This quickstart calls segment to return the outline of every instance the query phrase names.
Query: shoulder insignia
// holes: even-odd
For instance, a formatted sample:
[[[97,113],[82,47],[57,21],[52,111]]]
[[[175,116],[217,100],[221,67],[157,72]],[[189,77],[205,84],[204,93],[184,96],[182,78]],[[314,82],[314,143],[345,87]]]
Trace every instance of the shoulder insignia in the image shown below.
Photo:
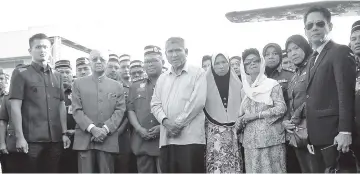
[[[306,75],[307,74],[306,71],[301,74],[302,75]]]
[[[18,68],[19,72],[22,72],[28,69],[26,68],[20,67],[22,68]]]
[[[356,57],[354,56],[356,55],[352,52],[349,52],[350,56]]]

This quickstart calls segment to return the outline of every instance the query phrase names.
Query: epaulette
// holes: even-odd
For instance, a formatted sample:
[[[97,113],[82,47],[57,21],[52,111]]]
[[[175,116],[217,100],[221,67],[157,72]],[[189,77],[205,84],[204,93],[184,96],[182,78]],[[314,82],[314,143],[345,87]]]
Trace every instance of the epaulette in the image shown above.
[[[15,68],[19,70],[19,72],[23,72],[23,71],[27,70],[27,68],[31,65],[22,65],[18,67]]]
[[[283,70],[288,71],[294,73],[295,73],[295,70],[287,68],[283,68]]]

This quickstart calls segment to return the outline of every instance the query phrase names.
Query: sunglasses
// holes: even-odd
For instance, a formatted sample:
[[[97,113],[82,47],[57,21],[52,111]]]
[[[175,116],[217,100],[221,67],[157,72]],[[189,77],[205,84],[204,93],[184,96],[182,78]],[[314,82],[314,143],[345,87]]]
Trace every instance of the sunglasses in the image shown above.
[[[247,66],[251,64],[252,63],[257,64],[261,62],[261,59],[255,59],[251,60],[248,60],[244,61],[244,65]]]
[[[306,24],[305,28],[307,29],[305,30],[310,30],[314,27],[314,23],[317,27],[322,28],[325,26],[325,21],[318,21],[320,22],[310,23]]]

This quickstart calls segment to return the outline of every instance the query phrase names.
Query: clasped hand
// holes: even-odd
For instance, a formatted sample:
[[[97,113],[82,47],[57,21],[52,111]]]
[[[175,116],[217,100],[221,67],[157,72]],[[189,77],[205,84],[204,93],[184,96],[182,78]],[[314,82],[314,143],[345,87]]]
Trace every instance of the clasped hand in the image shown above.
[[[168,132],[167,135],[169,137],[174,137],[178,136],[181,132],[183,128],[183,126],[179,124],[176,123],[170,119],[166,118],[163,122],[164,127],[166,128]]]
[[[92,141],[96,142],[101,143],[104,141],[107,136],[107,132],[105,128],[93,127],[91,130],[92,137],[91,140]]]

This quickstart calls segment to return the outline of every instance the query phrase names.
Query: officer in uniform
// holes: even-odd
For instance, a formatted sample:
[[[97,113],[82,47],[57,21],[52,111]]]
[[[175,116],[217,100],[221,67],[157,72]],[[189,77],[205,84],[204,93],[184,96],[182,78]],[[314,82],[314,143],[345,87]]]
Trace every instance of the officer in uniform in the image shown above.
[[[66,110],[64,98],[62,79],[61,75],[53,71],[51,67],[46,63],[51,53],[51,42],[46,35],[41,33],[33,35],[29,40],[29,51],[32,57],[32,64],[26,65],[16,68],[13,72],[11,79],[11,83],[9,96],[11,105],[11,119],[15,129],[16,141],[16,147],[19,152],[26,153],[26,158],[23,159],[26,165],[24,168],[25,171],[31,173],[45,172],[50,173],[58,172],[58,166],[61,153],[63,149],[70,147],[70,141],[66,134],[67,129],[66,118]]]
[[[142,80],[144,79],[145,75],[143,67],[143,62],[140,60],[134,60],[130,62],[130,71],[131,79],[133,83],[137,81]]]
[[[266,61],[266,74],[268,77],[278,81],[282,88],[284,96],[284,99],[288,107],[289,101],[289,99],[287,93],[288,85],[292,78],[294,74],[294,71],[290,69],[286,69],[281,67],[282,59],[282,50],[280,46],[278,44],[274,43],[269,43],[264,47],[263,51],[263,55]]]
[[[27,172],[22,170],[23,166],[22,162],[20,159],[24,157],[23,153],[16,152],[15,141],[16,141],[15,137],[14,128],[10,120],[10,104],[8,92],[6,90],[8,83],[8,79],[7,74],[3,73],[3,69],[0,69],[0,99],[1,103],[0,108],[0,145],[1,161],[2,173],[14,173]]]
[[[89,63],[90,63],[88,58],[82,57],[81,57],[76,60],[76,77],[78,78],[87,76],[91,75],[91,68]]]
[[[131,137],[131,147],[133,152],[137,157],[137,166],[139,173],[155,173],[160,172],[159,157],[160,153],[159,144],[160,127],[158,122],[154,116],[151,112],[150,104],[156,82],[158,78],[161,74],[164,61],[162,57],[161,49],[157,46],[149,45],[144,48],[145,51],[144,56],[145,57],[144,62],[145,62],[144,67],[148,76],[148,78],[138,81],[132,84],[130,88],[129,99],[127,105],[129,117],[130,122],[134,128]]]
[[[100,173],[114,173],[114,155],[119,154],[118,137],[120,133],[118,129],[124,116],[125,107],[125,99],[122,86],[116,81],[105,76],[106,65],[110,55],[105,51],[92,50],[90,55],[92,75],[75,80],[73,85],[72,104],[73,115],[76,122],[75,135],[73,149],[78,151],[78,169],[80,173],[91,173],[95,172],[97,166]]]
[[[56,62],[55,63],[55,70],[62,75],[63,84],[64,90],[64,94],[65,98],[64,98],[67,114],[67,135],[70,139],[72,143],[71,144],[70,148],[64,150],[60,159],[60,169],[59,169],[61,173],[76,173],[78,172],[77,167],[77,152],[72,149],[74,139],[75,127],[76,123],[73,117],[71,103],[72,105],[71,98],[72,90],[71,88],[73,80],[71,65],[69,60],[60,60]]]

